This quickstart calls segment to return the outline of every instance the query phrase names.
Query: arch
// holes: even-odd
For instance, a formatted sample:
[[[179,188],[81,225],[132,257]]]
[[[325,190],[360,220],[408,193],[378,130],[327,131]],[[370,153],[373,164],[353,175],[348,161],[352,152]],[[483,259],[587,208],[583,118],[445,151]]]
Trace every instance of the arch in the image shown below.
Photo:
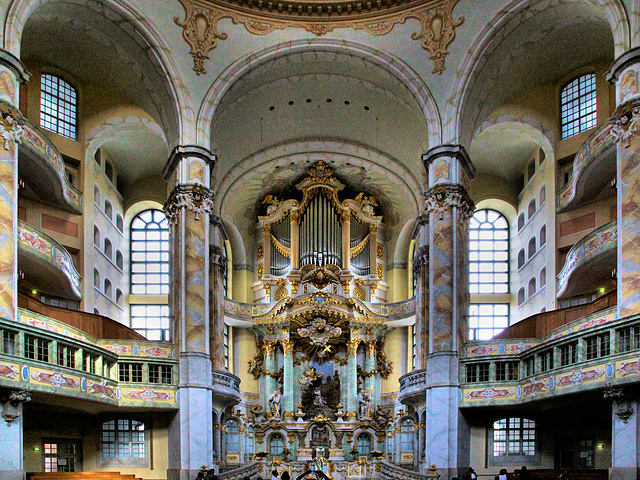
[[[614,45],[614,54],[616,58],[630,48],[630,23],[624,6],[621,0],[513,0],[498,12],[491,21],[486,22],[486,26],[477,36],[461,63],[451,89],[452,95],[443,112],[443,125],[449,126],[443,133],[443,143],[468,143],[470,139],[462,132],[462,123],[467,103],[474,84],[483,66],[502,42],[506,35],[537,12],[544,10],[545,5],[564,3],[577,3],[600,8],[604,15],[612,33]]]
[[[96,205],[100,205],[101,201],[101,193],[99,187],[96,185],[94,185],[94,202]]]
[[[113,259],[113,248],[112,243],[109,238],[105,238],[104,243],[104,253],[109,259]]]
[[[518,222],[518,230],[521,230],[524,226],[526,222],[525,216],[524,212],[523,212],[519,214],[517,224]]]
[[[528,205],[527,214],[528,218],[531,219],[536,212],[536,202],[535,197],[533,200],[532,198]]]
[[[135,33],[136,41],[148,54],[150,60],[158,72],[170,98],[171,107],[175,116],[175,132],[171,132],[169,144],[186,143],[192,143],[195,139],[195,118],[190,95],[185,83],[181,79],[181,70],[175,62],[172,56],[172,51],[162,35],[145,15],[125,0],[114,0],[107,3],[100,3],[95,6],[102,14],[105,9],[111,10],[110,20],[117,16],[118,25],[133,38],[132,29]],[[24,27],[30,17],[36,9],[48,3],[61,2],[61,0],[16,0],[11,4],[6,16],[4,31],[4,49],[19,58]],[[86,7],[91,8],[92,4],[87,2]],[[73,4],[78,2],[68,1]]]
[[[99,290],[101,286],[101,277],[99,272],[95,267],[94,269],[94,287],[98,289]]]
[[[111,202],[107,199],[105,199],[104,206],[104,212],[107,217],[111,220],[113,216],[113,207]]]
[[[518,269],[522,268],[526,262],[525,251],[524,249],[521,249],[518,254],[517,261]]]
[[[360,432],[355,439],[355,445],[359,455],[368,455],[372,451],[373,447],[373,439],[370,433],[366,432]]]
[[[113,293],[112,289],[113,289],[111,281],[107,278],[105,278],[104,283],[104,287],[103,292],[107,297],[111,299]]]
[[[539,235],[539,246],[541,247],[546,244],[546,225],[543,225],[540,230]]]
[[[539,191],[538,202],[541,207],[545,202],[546,200],[546,185],[542,185],[542,186]]]
[[[536,292],[537,291],[536,284],[536,279],[537,278],[533,277],[529,279],[527,293],[529,298],[533,296]]]
[[[530,259],[536,252],[536,237],[531,237],[528,243],[528,258]]]
[[[123,264],[123,255],[121,251],[120,250],[116,250],[115,261],[117,267],[121,270],[123,270],[124,265]]]
[[[524,287],[521,287],[518,291],[517,300],[518,306],[522,305],[525,301],[526,296]]]
[[[94,245],[99,248],[101,247],[101,236],[99,228],[95,225],[94,226]]]
[[[411,235],[415,223],[415,219],[409,219],[402,227],[396,241],[395,247],[393,250],[393,265],[402,265],[406,264],[409,257],[409,247],[412,240]]]
[[[543,267],[541,271],[539,277],[539,288],[546,286],[546,267]]]
[[[283,453],[284,447],[284,438],[282,434],[278,432],[275,432],[270,435],[268,439],[268,444],[269,450],[268,450],[271,455],[279,455]]]
[[[124,223],[122,215],[120,213],[116,213],[116,228],[122,233],[124,229]]]
[[[428,132],[428,142],[431,147],[442,143],[442,132],[440,115],[436,102],[425,84],[418,74],[405,63],[397,58],[372,47],[345,40],[338,40],[315,38],[298,40],[273,45],[239,59],[228,67],[214,82],[207,93],[197,117],[197,140],[199,145],[209,147],[209,131],[218,107],[226,94],[239,79],[259,67],[284,56],[289,56],[301,53],[324,52],[339,54],[346,54],[359,57],[375,64],[400,81],[403,86],[408,89],[422,110]]]
[[[116,293],[115,300],[117,305],[122,307],[123,305],[123,292],[118,288],[117,290],[116,288]]]

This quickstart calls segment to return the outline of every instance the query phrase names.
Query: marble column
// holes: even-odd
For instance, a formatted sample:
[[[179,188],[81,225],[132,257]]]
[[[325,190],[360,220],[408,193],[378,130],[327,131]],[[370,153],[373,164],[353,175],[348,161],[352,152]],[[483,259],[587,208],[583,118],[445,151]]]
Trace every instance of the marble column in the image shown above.
[[[224,280],[226,273],[227,261],[222,242],[219,234],[217,225],[213,225],[211,230],[212,236],[218,240],[210,246],[210,286],[209,291],[210,321],[211,323],[209,335],[210,353],[212,366],[213,370],[226,372],[228,369],[225,365],[225,347],[224,343],[225,335],[224,310]]]
[[[365,343],[365,359],[363,368],[364,372],[370,372],[376,368],[375,344],[376,344],[375,340],[367,340]],[[363,383],[363,388],[370,395],[372,402],[376,397],[375,386],[377,382],[375,374],[370,376],[365,376]]]
[[[263,342],[264,352],[264,367],[267,372],[264,376],[263,405],[265,412],[269,412],[268,398],[278,386],[277,380],[270,375],[269,373],[273,374],[277,373],[276,350],[276,343],[271,340],[266,340]]]
[[[617,287],[617,316],[621,318],[640,313],[640,279],[637,274],[640,267],[640,245],[637,240],[640,235],[640,209],[636,208],[640,200],[640,176],[637,171],[640,166],[640,135],[638,130],[640,119],[640,46],[620,56],[613,64],[607,75],[607,80],[616,87],[617,108],[611,120],[613,127],[612,131],[617,141],[617,208],[618,230]]]
[[[213,202],[213,196],[210,190],[210,176],[216,157],[203,147],[187,145],[175,147],[163,172],[170,194],[164,209],[171,227],[171,246],[172,250],[170,306],[174,323],[175,341],[180,354],[179,361],[180,376],[178,388],[180,399],[180,408],[169,428],[169,468],[166,475],[169,480],[190,480],[196,477],[201,465],[211,465],[213,460],[212,379],[212,366],[210,353],[209,240],[209,219]]]
[[[426,207],[428,215],[429,257],[428,332],[429,344],[426,365],[426,438],[425,459],[427,464],[435,464],[446,479],[457,475],[469,464],[469,429],[458,409],[459,379],[459,353],[467,336],[468,292],[468,223],[474,209],[473,203],[469,197],[470,183],[475,177],[475,170],[464,148],[459,145],[442,145],[432,149],[423,156],[423,161],[428,173],[428,188],[425,193]]]
[[[344,385],[342,388],[343,394],[342,403],[345,407],[345,411],[349,414],[358,410],[357,365],[357,350],[361,340],[359,339],[353,338],[349,340],[347,353],[348,355],[346,368],[347,372]]]
[[[621,388],[612,387],[605,390],[605,398],[611,399],[612,411],[612,432],[611,455],[611,466],[609,472],[609,478],[620,480],[638,480],[640,473],[640,447],[639,443],[640,425],[638,414],[638,401],[631,398],[625,394]]]
[[[20,125],[24,120],[17,107],[20,84],[26,84],[30,77],[21,61],[4,50],[0,50],[0,132],[2,136],[0,140],[0,317],[9,320],[16,320],[17,308],[17,241],[18,163],[18,145],[21,141],[22,129]],[[10,480],[24,479],[23,460],[23,427],[21,402],[14,406],[8,398],[2,398],[3,410],[0,422],[0,478]],[[12,421],[9,415],[15,415]]]
[[[283,420],[292,421],[294,420],[293,413],[295,412],[294,405],[294,391],[293,342],[289,339],[283,339],[281,342],[284,351],[283,366],[283,385],[282,410]]]

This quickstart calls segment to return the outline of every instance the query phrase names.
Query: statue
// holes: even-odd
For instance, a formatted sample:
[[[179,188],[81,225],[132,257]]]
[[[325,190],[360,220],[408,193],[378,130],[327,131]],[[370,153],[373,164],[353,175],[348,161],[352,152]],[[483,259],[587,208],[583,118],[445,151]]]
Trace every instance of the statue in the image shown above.
[[[309,367],[303,372],[303,376],[299,380],[300,385],[304,388],[315,382],[318,379],[322,377],[322,373],[317,373],[315,367]]]
[[[360,192],[355,198],[354,201],[359,204],[362,209],[363,213],[368,216],[374,216],[375,212],[374,207],[378,205],[374,196],[368,196],[364,195],[364,192]]]
[[[373,414],[373,418],[376,423],[382,427],[385,427],[391,420],[391,414],[387,411],[379,404]]]
[[[267,209],[267,215],[270,215],[276,212],[281,202],[281,201],[277,196],[268,194],[265,198],[262,203],[263,204],[268,204]]]
[[[313,447],[325,447],[330,448],[331,444],[329,427],[325,424],[315,424],[311,437],[310,446]]]
[[[281,395],[279,389],[276,389],[271,395],[268,399],[269,408],[273,419],[277,419],[277,420],[281,419]]]
[[[316,474],[316,478],[322,478],[324,475],[318,475],[318,472],[321,472],[326,475],[328,468],[327,462],[324,457],[324,448],[317,448],[315,457],[313,465],[313,469]]]
[[[249,366],[248,373],[253,375],[254,379],[258,380],[262,372],[263,356],[262,351],[258,350],[255,355],[253,359],[248,362]]]
[[[387,360],[386,355],[380,347],[376,355],[377,365],[377,369],[380,374],[382,378],[387,379],[389,375],[393,370],[392,362]]]
[[[259,404],[249,408],[253,418],[252,422],[254,427],[257,427],[267,422],[267,418],[266,413],[263,409],[262,405]]]
[[[360,393],[359,406],[359,419],[361,420],[369,418],[370,412],[371,396],[363,389]]]

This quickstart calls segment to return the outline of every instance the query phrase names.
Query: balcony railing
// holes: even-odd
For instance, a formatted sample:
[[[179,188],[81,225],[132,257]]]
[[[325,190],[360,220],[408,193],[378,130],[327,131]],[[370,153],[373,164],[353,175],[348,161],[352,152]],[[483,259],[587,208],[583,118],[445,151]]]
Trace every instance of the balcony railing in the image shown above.
[[[611,134],[612,124],[608,122],[600,126],[596,130],[586,141],[576,155],[573,164],[573,173],[567,184],[558,191],[556,197],[556,209],[558,213],[579,205],[584,202],[594,198],[600,193],[615,176],[616,172],[616,164],[615,157],[616,153],[614,136]]]
[[[28,197],[35,197],[38,201],[49,203],[76,214],[82,214],[83,197],[81,192],[74,186],[68,180],[62,156],[54,145],[40,129],[25,119],[19,152],[19,175],[26,185],[24,195]]]
[[[419,370],[415,370],[404,375],[399,378],[400,387],[399,388],[398,398],[401,403],[412,403],[415,397],[424,397],[424,393],[426,388],[426,370],[423,369]]]
[[[611,278],[611,273],[616,267],[617,235],[617,221],[613,221],[591,232],[573,246],[567,254],[564,265],[557,277],[556,292],[557,298],[568,297],[595,290],[604,282]],[[582,275],[578,279],[576,273],[584,271],[589,268],[588,275]]]
[[[47,235],[26,223],[18,221],[18,243],[19,267],[27,276],[26,281],[35,286],[41,287],[42,290],[57,296],[78,300],[82,298],[81,277],[75,268],[70,254],[63,246]]]

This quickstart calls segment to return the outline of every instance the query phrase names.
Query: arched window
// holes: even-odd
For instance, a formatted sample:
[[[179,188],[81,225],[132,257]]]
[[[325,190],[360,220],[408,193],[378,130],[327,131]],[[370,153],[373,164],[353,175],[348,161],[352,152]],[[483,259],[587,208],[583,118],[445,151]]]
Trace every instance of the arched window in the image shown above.
[[[535,421],[524,418],[504,418],[493,423],[493,457],[505,456],[522,455],[531,456],[535,455],[535,442],[536,438]]]
[[[123,268],[123,255],[121,251],[117,249],[115,259],[116,265],[121,271]]]
[[[539,205],[543,205],[546,199],[546,186],[544,185],[540,188],[539,193]]]
[[[146,458],[145,437],[145,424],[136,420],[124,419],[106,421],[102,425],[102,458]]]
[[[359,455],[366,455],[370,453],[372,449],[372,438],[370,434],[366,433],[361,433],[357,438],[356,442],[356,446]]]
[[[282,455],[284,448],[284,442],[283,437],[280,433],[275,433],[270,436],[269,443],[269,453],[272,455]]]
[[[522,267],[525,263],[526,260],[525,253],[524,249],[521,249],[518,254],[518,269]]]
[[[111,220],[113,215],[113,209],[112,205],[110,201],[105,199],[104,208],[104,212],[107,217]]]
[[[41,74],[41,81],[40,110],[40,126],[58,134],[74,140],[76,139],[77,121],[77,92],[71,85],[59,77],[51,74]]]
[[[400,447],[402,452],[413,452],[414,446],[414,423],[411,419],[407,418],[402,421],[400,435]]]
[[[100,248],[101,244],[101,237],[100,232],[97,226],[94,225],[94,245]]]
[[[546,225],[541,227],[539,235],[539,241],[540,247],[541,247],[546,244]]]
[[[594,73],[589,73],[578,77],[570,81],[562,90],[560,96],[561,124],[561,138],[564,139],[585,131],[596,126],[596,85]]]
[[[528,245],[528,258],[531,258],[536,252],[536,241],[535,237],[532,237],[529,242]]]
[[[133,218],[131,225],[131,294],[169,294],[169,228],[167,218],[161,210],[145,210]]]
[[[100,289],[101,283],[101,278],[100,274],[98,270],[94,268],[94,287]]]
[[[118,306],[122,306],[123,304],[123,294],[121,290],[120,289],[116,289],[116,298],[115,296],[116,303]]]
[[[535,277],[533,277],[529,280],[528,285],[528,297],[532,297],[536,292],[536,281]]]
[[[520,230],[524,227],[525,223],[525,215],[526,214],[522,213],[518,216],[518,222],[517,220],[518,226],[518,230]]]
[[[116,225],[117,229],[121,232],[123,232],[123,220],[122,216],[118,213],[116,215]]]
[[[109,279],[105,279],[104,282],[104,293],[107,297],[112,298],[112,284],[110,280]]]
[[[522,305],[525,301],[525,291],[524,287],[523,287],[519,289],[517,297],[518,305]]]
[[[505,217],[497,211],[485,209],[476,211],[470,223],[470,293],[508,293],[509,289],[509,226]]]
[[[113,164],[111,162],[107,157],[105,160],[105,173],[109,180],[113,182],[114,176],[113,168]]]
[[[96,205],[100,205],[101,201],[101,194],[99,189],[98,186],[94,186],[94,202]]]
[[[529,202],[528,207],[527,215],[530,220],[536,212],[536,203],[535,199],[533,199]]]
[[[225,444],[227,453],[240,453],[240,444],[239,427],[237,421],[230,419],[225,422],[226,429],[225,434]]]
[[[113,251],[112,242],[107,238],[105,238],[104,245],[104,252],[106,256],[110,259],[114,258],[113,257]]]
[[[539,284],[540,288],[544,287],[546,284],[546,267],[542,269],[539,276]]]
[[[529,162],[527,169],[527,179],[529,180],[534,176],[536,168],[536,162],[535,158],[532,158]]]

